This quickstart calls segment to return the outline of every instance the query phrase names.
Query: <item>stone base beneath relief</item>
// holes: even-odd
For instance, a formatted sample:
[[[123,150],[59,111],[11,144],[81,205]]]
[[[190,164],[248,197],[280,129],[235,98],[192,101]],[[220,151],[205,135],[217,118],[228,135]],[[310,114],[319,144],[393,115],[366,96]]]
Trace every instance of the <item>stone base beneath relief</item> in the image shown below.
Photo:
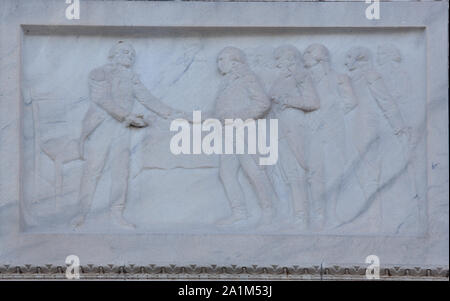
[[[352,267],[341,267],[337,266],[323,267],[318,266],[308,267],[263,267],[253,266],[249,267],[233,266],[173,266],[158,266],[154,265],[144,266],[131,265],[127,266],[96,266],[90,265],[81,267],[80,279],[89,280],[104,280],[115,279],[138,280],[261,280],[309,280],[313,281],[322,280],[345,280],[356,281],[367,280],[364,267],[356,265]],[[448,269],[440,267],[430,267],[426,269],[415,267],[381,267],[379,280],[408,281],[448,281]],[[0,279],[12,279],[16,280],[39,279],[53,280],[66,279],[65,267],[59,266],[48,266],[43,267],[26,265],[21,267],[0,267]]]

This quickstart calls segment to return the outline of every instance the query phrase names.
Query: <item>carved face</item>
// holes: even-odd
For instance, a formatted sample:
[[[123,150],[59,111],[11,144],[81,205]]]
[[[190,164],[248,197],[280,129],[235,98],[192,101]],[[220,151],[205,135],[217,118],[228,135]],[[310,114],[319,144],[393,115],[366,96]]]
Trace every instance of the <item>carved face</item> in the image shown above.
[[[306,68],[310,68],[318,64],[319,62],[324,61],[328,62],[329,60],[329,54],[328,50],[325,46],[321,44],[315,43],[307,47],[304,53],[303,57],[304,65]]]
[[[129,46],[125,44],[116,48],[114,52],[114,56],[112,57],[112,61],[116,64],[127,67],[131,67],[134,63],[135,59],[135,53],[134,49]]]
[[[362,54],[356,49],[350,49],[345,56],[345,61],[344,65],[346,66],[349,71],[353,71],[357,69],[358,69],[359,61],[361,60],[361,56]]]
[[[226,74],[236,70],[239,65],[245,64],[245,59],[238,49],[233,48],[229,47],[230,48],[225,48],[219,55],[217,61],[219,72],[223,74]]]
[[[401,61],[401,55],[399,51],[395,46],[391,45],[387,45],[379,46],[377,50],[377,63],[381,66],[389,62],[393,62],[400,63]]]
[[[368,64],[369,63],[369,59],[367,51],[359,47],[355,47],[357,48],[353,48],[348,51],[345,57],[345,61],[344,65],[346,66],[349,71],[353,71],[362,67]]]
[[[275,56],[276,64],[277,68],[282,69],[289,69],[294,66],[295,66],[297,58],[296,53],[292,51],[289,49],[282,49],[278,51],[276,51]]]
[[[305,67],[310,68],[316,65],[320,61],[316,60],[316,59],[313,53],[313,51],[314,49],[309,47],[309,48],[306,49],[303,55],[303,59]]]
[[[357,67],[356,61],[356,57],[355,54],[350,51],[346,54],[344,65],[346,66],[349,71],[352,71],[356,69]]]

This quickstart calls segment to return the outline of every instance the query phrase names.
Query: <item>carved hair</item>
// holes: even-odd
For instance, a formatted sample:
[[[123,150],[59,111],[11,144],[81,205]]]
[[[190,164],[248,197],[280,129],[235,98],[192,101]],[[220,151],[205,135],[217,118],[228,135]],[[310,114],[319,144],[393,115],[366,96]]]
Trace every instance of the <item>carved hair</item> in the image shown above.
[[[118,51],[124,48],[130,49],[129,50],[135,55],[136,53],[134,48],[130,43],[122,41],[118,41],[115,45],[111,47],[108,57],[110,60],[114,58]]]
[[[274,54],[275,58],[278,58],[282,56],[287,53],[292,53],[296,62],[300,62],[302,59],[300,51],[294,46],[290,45],[284,45],[275,49]]]
[[[314,59],[319,62],[322,61],[329,62],[329,52],[327,48],[323,45],[318,43],[315,43],[310,45],[306,48],[305,52],[309,52]]]
[[[391,44],[386,44],[384,45],[380,45],[377,50],[378,56],[383,56],[387,58],[388,60],[397,62],[401,62],[402,59],[400,51],[393,45]]]
[[[246,64],[246,57],[245,53],[241,50],[235,47],[227,46],[229,47],[226,47],[219,53],[218,58],[226,54],[228,54],[231,60],[234,61],[238,62],[242,64]]]
[[[358,61],[367,62],[371,62],[371,53],[369,49],[365,47],[358,46],[350,49],[347,53],[355,56],[355,60]]]

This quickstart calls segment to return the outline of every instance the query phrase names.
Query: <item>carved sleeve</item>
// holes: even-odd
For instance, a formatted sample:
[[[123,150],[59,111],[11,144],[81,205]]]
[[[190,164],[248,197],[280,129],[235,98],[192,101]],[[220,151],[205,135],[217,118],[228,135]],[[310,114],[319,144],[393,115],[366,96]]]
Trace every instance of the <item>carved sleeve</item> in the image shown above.
[[[370,91],[376,102],[396,134],[402,131],[404,127],[404,122],[399,109],[397,105],[387,89],[381,76],[377,72],[373,71],[367,74],[367,79],[369,86]]]
[[[255,78],[250,78],[247,83],[248,83],[247,88],[248,95],[251,101],[250,105],[244,111],[242,115],[245,118],[250,118],[257,119],[263,117],[269,110],[271,106],[271,101],[264,91],[258,80]]]
[[[106,79],[105,71],[101,67],[90,72],[89,78],[89,82],[90,96],[91,100],[97,104],[109,114],[116,119],[121,122],[128,116],[128,112],[123,109],[115,103],[112,97],[111,92],[111,85]]]
[[[294,99],[298,99],[298,103],[292,103],[294,104],[289,103],[290,106],[300,109],[306,112],[314,111],[320,108],[320,100],[311,78],[305,74],[300,74],[302,75],[296,76],[296,84],[301,96]]]
[[[352,85],[349,77],[345,75],[338,75],[337,79],[338,85],[338,92],[343,102],[342,104],[344,109],[344,111],[346,114],[353,110],[356,106],[357,106],[358,102],[356,95],[354,93]]]
[[[137,100],[149,110],[153,112],[163,118],[167,118],[173,111],[173,109],[163,103],[150,93],[150,91],[142,84],[140,80],[136,77],[133,81],[134,87],[134,94]]]

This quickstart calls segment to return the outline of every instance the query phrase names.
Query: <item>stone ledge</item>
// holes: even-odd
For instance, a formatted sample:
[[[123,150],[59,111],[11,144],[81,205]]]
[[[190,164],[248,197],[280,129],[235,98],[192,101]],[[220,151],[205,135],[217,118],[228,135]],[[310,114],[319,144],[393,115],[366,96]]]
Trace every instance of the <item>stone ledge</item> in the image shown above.
[[[306,267],[293,266],[285,267],[274,265],[268,267],[253,265],[248,267],[235,265],[225,266],[212,265],[206,266],[191,265],[187,266],[170,265],[166,266],[151,265],[97,265],[89,264],[80,266],[80,279],[87,279],[202,279],[229,280],[237,279],[242,280],[357,280],[366,280],[364,266],[332,266],[322,267],[318,265]],[[449,280],[449,267],[412,267],[386,266],[380,268],[380,280]],[[48,264],[40,266],[31,265],[15,266],[4,265],[0,266],[0,279],[66,279],[65,275],[66,267]]]

